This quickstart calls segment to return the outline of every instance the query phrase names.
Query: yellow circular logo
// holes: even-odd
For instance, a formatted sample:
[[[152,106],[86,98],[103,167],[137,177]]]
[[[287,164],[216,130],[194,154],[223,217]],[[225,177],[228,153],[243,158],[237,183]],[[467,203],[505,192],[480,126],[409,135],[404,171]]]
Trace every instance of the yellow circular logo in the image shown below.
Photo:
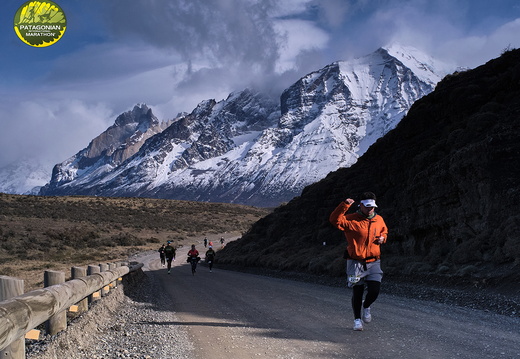
[[[55,3],[51,1],[28,1],[21,6],[15,14],[14,23],[14,30],[19,38],[28,45],[35,47],[44,47],[52,45],[61,39],[66,29],[66,18],[62,9]]]

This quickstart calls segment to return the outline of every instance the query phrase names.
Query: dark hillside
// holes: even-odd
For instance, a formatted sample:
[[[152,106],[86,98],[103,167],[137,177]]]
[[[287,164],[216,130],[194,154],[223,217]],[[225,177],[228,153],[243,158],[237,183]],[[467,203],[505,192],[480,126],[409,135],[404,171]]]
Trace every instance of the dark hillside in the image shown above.
[[[348,197],[359,199],[359,194],[367,190],[377,193],[380,210],[390,229],[389,241],[383,248],[383,268],[387,276],[426,280],[463,280],[468,283],[492,284],[504,279],[518,287],[520,276],[520,179],[520,50],[513,50],[473,70],[448,76],[439,83],[435,91],[416,102],[397,127],[373,145],[354,166],[331,173],[324,179],[304,189],[301,195],[259,221],[239,240],[228,245],[219,255],[219,262],[241,265],[293,270],[336,276],[343,276],[343,260],[344,240],[342,234],[328,223],[328,216],[338,203]]]

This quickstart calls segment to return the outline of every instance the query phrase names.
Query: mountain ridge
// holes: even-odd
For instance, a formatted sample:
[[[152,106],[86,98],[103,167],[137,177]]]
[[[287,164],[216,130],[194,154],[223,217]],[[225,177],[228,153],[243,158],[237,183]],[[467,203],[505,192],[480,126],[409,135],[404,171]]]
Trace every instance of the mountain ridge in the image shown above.
[[[168,123],[169,127],[154,133],[123,161],[116,163],[113,157],[104,157],[98,165],[80,173],[82,152],[54,168],[51,182],[40,190],[41,195],[65,195],[76,194],[110,196],[135,196],[235,203],[262,206],[275,206],[300,194],[302,189],[340,167],[349,167],[377,139],[396,125],[414,101],[430,92],[442,75],[434,71],[436,64],[422,62],[406,52],[413,50],[398,46],[388,46],[389,50],[381,48],[366,56],[349,62],[338,61],[303,77],[283,92],[279,104],[264,95],[248,89],[231,94],[223,101],[204,100],[190,113],[181,114]],[[429,58],[421,53],[420,58]]]

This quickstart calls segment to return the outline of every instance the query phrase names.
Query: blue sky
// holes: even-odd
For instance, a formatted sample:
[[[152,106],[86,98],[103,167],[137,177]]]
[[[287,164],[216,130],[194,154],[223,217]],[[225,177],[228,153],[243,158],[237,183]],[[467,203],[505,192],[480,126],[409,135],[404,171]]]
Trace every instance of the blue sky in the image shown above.
[[[386,44],[396,42],[415,47],[451,65],[472,68],[500,55],[505,48],[520,48],[520,0],[510,0],[216,0],[54,0],[63,9],[67,18],[67,29],[62,39],[55,44],[44,48],[31,47],[19,40],[13,30],[14,15],[25,0],[4,0],[0,17],[0,168],[29,155],[51,166],[73,155],[114,122],[116,116],[139,103],[147,103],[161,120],[170,119],[180,112],[190,112],[200,101],[211,98],[222,101],[230,92],[252,87],[267,91],[276,96],[302,76],[337,60],[345,60],[367,54]]]

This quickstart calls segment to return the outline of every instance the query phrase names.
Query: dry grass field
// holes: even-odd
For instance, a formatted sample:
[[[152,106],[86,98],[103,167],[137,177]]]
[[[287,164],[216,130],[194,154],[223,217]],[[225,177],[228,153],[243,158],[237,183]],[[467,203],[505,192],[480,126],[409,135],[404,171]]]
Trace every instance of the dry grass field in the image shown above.
[[[0,194],[0,274],[25,279],[25,292],[43,286],[43,273],[46,269],[63,271],[69,276],[71,267],[127,260],[133,254],[148,250],[156,250],[169,239],[179,247],[191,241],[201,240],[206,236],[210,238],[225,233],[229,236],[238,236],[249,229],[252,224],[269,212],[267,209],[230,204],[135,198],[77,197],[51,197]]]

